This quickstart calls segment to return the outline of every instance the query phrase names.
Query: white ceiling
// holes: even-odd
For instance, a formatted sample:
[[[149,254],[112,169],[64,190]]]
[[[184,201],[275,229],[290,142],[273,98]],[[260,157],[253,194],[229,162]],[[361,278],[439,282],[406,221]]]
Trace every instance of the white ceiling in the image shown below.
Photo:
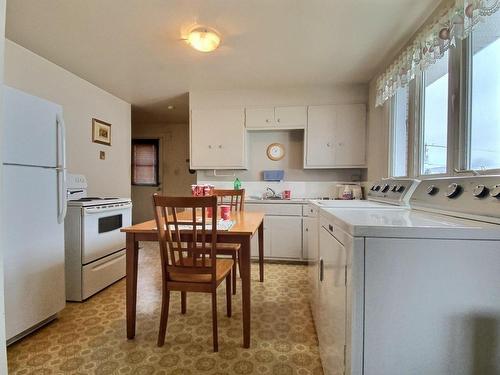
[[[212,89],[288,87],[368,82],[382,62],[416,30],[437,4],[435,0],[166,0],[8,0],[6,34],[8,38],[134,105],[135,112],[148,121],[184,121],[187,116],[187,92],[195,88]],[[211,26],[222,34],[222,46],[212,54],[204,54],[191,49],[181,39],[183,32],[195,24]],[[166,109],[167,104],[174,104],[177,108],[171,112]]]

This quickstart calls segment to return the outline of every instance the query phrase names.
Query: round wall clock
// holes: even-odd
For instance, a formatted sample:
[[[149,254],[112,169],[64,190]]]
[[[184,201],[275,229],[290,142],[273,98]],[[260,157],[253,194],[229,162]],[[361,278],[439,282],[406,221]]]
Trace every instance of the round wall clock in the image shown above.
[[[285,152],[284,145],[279,143],[272,143],[274,144],[270,144],[267,148],[267,154],[268,158],[274,161],[282,160],[285,155]]]

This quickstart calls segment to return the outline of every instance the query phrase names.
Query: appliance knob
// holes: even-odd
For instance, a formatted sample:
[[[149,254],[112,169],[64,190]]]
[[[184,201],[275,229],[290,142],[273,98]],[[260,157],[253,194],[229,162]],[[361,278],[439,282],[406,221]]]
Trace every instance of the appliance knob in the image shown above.
[[[500,184],[497,184],[491,189],[490,196],[496,198],[500,198]]]
[[[461,187],[457,183],[453,183],[449,185],[447,189],[446,196],[449,198],[453,198],[457,196],[458,196],[461,191]]]
[[[374,189],[375,191],[379,191],[381,187],[380,185],[376,185]]]
[[[480,198],[485,196],[488,192],[488,188],[484,185],[477,185],[473,190],[473,196],[476,197]]]
[[[429,195],[434,195],[440,190],[434,185],[429,185],[426,190]]]
[[[382,187],[382,192],[384,193],[388,191],[389,190],[389,186],[390,185],[386,184]]]
[[[398,188],[398,185],[393,185],[390,190],[393,192],[396,192]]]
[[[405,190],[405,186],[403,185],[399,185],[397,188],[397,192],[400,193],[401,193]]]

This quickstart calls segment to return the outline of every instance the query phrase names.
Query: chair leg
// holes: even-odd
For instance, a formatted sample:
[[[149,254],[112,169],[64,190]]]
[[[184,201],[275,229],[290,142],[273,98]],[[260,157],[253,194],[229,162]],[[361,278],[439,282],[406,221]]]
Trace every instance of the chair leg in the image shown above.
[[[181,291],[181,314],[186,314],[187,308],[187,292]]]
[[[214,352],[218,352],[218,337],[217,316],[217,291],[215,288],[212,292],[212,314],[213,334],[213,348]]]
[[[232,307],[231,302],[232,304],[231,287],[231,280],[232,276],[230,271],[226,277],[226,301],[227,317],[231,317],[232,315]]]
[[[241,279],[241,260],[239,252],[237,257],[238,259],[238,268],[240,276]]]
[[[237,254],[235,253],[234,252],[232,256],[233,260],[234,264],[233,263],[232,272],[233,276],[232,277],[232,291],[235,296],[236,292],[236,276],[237,278],[236,272]]]
[[[165,289],[167,288],[164,288],[162,298],[161,314],[160,321],[160,325],[157,345],[160,347],[164,345],[166,333],[167,324],[169,311],[170,293],[171,292]]]

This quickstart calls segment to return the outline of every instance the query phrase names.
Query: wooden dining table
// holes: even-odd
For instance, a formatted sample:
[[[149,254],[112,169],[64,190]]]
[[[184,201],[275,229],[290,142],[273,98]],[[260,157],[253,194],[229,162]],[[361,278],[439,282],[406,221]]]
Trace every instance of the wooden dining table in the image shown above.
[[[264,254],[263,227],[264,213],[258,212],[239,211],[231,213],[231,219],[234,223],[230,230],[217,230],[217,241],[221,243],[237,243],[241,245],[240,254],[240,268],[242,301],[243,343],[244,348],[250,348],[251,297],[251,275],[250,246],[252,237],[258,232],[259,260],[259,276],[260,282],[264,282],[264,264],[263,260]],[[156,223],[153,219],[145,222],[122,228],[121,231],[126,233],[126,307],[127,339],[135,338],[136,322],[137,289],[138,271],[139,241],[158,241]]]

